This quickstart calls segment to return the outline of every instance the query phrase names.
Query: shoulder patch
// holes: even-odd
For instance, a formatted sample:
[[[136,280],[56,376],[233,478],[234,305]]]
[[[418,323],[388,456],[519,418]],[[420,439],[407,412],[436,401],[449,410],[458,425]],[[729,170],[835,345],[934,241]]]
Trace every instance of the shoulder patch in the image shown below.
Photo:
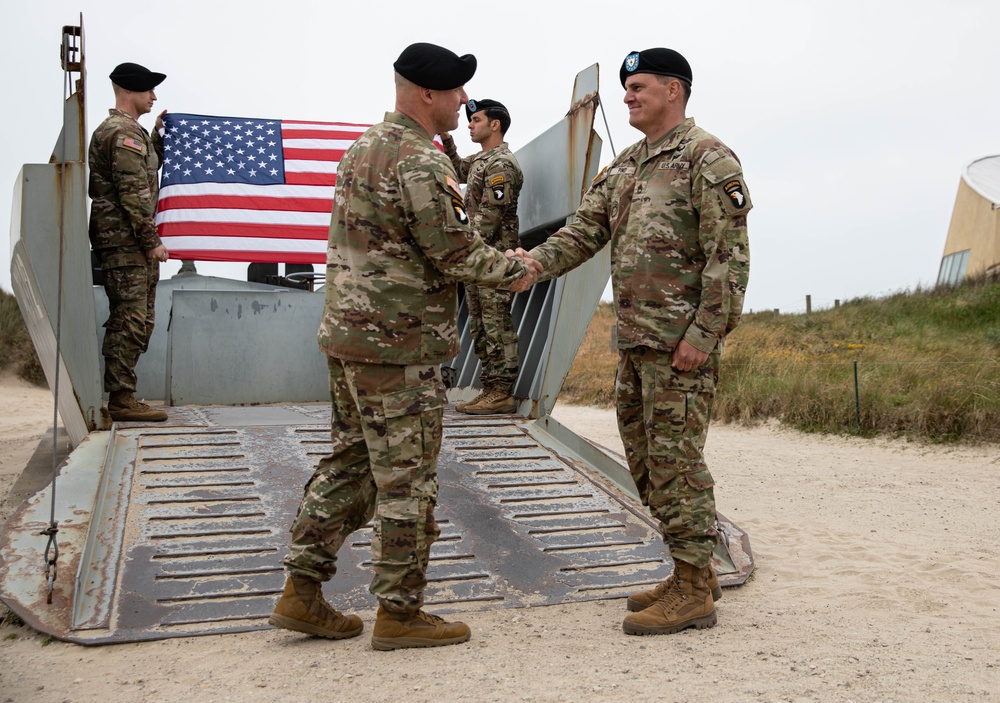
[[[142,142],[132,137],[126,136],[122,139],[121,146],[140,152],[144,150],[145,146]]]
[[[455,179],[450,176],[446,176],[446,185],[452,190],[461,198],[462,194],[458,183]]]
[[[462,201],[453,197],[451,202],[454,215],[459,223],[463,225],[468,225],[469,219]]]
[[[503,175],[496,175],[490,178],[489,182],[491,186],[495,186],[504,182],[505,178]]]
[[[737,209],[742,209],[746,204],[746,196],[744,192],[744,188],[741,180],[734,179],[727,182],[722,186],[725,193],[731,200]]]

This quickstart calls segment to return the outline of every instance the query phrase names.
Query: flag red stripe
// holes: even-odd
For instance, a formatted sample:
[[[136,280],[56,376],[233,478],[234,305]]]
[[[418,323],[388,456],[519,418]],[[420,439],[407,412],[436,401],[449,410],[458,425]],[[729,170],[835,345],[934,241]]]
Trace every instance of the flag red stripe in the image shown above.
[[[327,186],[336,186],[336,174],[322,173],[309,173],[305,172],[297,173],[285,172],[285,181],[287,185],[304,185]]]
[[[285,160],[292,159],[328,161],[332,161],[339,162],[346,151],[345,149],[332,149],[328,150],[316,149],[292,148],[285,148],[283,152]]]
[[[243,223],[216,223],[181,222],[159,224],[159,237],[184,236],[242,237],[272,238],[277,239],[326,240],[328,236],[328,226],[282,225]],[[164,242],[168,249],[170,242]]]
[[[363,134],[365,130],[353,131],[334,131],[320,130],[298,129],[282,129],[283,137],[289,139],[313,139],[334,140],[332,139],[353,141]]]
[[[161,198],[159,202],[159,210],[211,208],[218,209],[268,210],[281,211],[319,212],[331,213],[332,209],[332,199],[246,196],[224,195],[209,195],[193,196],[187,195]]]

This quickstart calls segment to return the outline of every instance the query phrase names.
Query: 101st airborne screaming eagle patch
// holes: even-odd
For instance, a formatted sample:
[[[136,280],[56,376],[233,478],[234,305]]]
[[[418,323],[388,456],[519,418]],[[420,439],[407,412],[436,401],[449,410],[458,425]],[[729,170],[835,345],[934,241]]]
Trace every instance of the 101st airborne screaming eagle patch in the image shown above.
[[[723,190],[733,201],[737,209],[744,207],[746,203],[746,199],[741,181],[737,180],[731,180],[725,184]]]

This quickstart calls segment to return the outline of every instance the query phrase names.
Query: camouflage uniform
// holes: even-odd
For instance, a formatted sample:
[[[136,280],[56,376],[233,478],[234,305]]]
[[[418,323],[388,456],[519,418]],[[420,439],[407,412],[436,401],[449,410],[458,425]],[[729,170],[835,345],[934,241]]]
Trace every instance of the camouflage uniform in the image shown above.
[[[523,176],[517,160],[505,142],[489,150],[464,158],[459,157],[453,139],[449,136],[443,139],[444,147],[458,174],[460,182],[467,183],[464,202],[474,230],[489,244],[504,251],[518,247],[518,232],[517,202],[523,183]],[[513,294],[506,290],[480,289],[477,285],[467,284],[465,288],[470,327],[476,353],[482,364],[480,379],[484,389],[496,388],[511,394],[519,371],[518,338],[510,312]]]
[[[610,242],[619,356],[616,396],[620,430],[632,474],[643,501],[660,522],[664,540],[674,557],[700,568],[708,565],[715,541],[714,481],[704,461],[703,450],[717,380],[722,340],[739,323],[749,272],[749,250],[745,217],[752,207],[737,157],[727,146],[688,119],[651,145],[645,139],[628,148],[595,178],[572,222],[530,253],[544,266],[547,278],[560,275],[590,258]],[[683,372],[671,368],[671,355],[682,338],[710,358],[695,371]]]
[[[134,391],[136,387],[135,367],[139,356],[146,351],[155,321],[155,295],[159,274],[159,262],[147,259],[146,252],[161,245],[154,222],[158,193],[157,173],[163,157],[162,140],[156,132],[152,137],[132,116],[113,108],[108,117],[93,133],[89,150],[90,175],[89,194],[92,200],[89,233],[91,244],[100,259],[110,310],[102,352],[105,358],[104,391]]]
[[[371,128],[350,147],[340,163],[329,239],[325,311],[318,335],[319,346],[329,355],[333,452],[322,459],[310,480],[292,528],[291,549],[285,563],[292,575],[327,581],[335,574],[336,553],[346,537],[373,516],[372,560],[375,576],[370,588],[388,610],[415,612],[422,604],[430,546],[439,533],[433,515],[437,494],[436,460],[440,448],[445,395],[439,365],[458,353],[456,280],[491,286],[508,286],[527,272],[523,264],[486,245],[470,228],[452,165],[415,121],[399,113],[387,113],[385,121]]]

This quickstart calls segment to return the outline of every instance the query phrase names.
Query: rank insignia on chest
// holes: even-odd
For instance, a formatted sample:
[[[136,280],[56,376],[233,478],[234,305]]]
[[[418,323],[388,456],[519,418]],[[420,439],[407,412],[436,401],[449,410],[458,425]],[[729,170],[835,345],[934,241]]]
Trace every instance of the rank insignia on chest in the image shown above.
[[[122,142],[122,146],[141,152],[144,147],[143,143],[136,139],[131,137],[124,137]]]
[[[733,180],[726,183],[724,187],[724,192],[730,197],[737,208],[742,208],[746,203],[746,198],[743,189],[742,183],[738,180]]]
[[[504,200],[505,194],[505,189],[503,185],[499,185],[492,188],[493,197],[495,201],[499,202]]]
[[[464,205],[461,201],[452,198],[452,205],[456,218],[460,224],[468,224],[468,216],[465,210]]]

